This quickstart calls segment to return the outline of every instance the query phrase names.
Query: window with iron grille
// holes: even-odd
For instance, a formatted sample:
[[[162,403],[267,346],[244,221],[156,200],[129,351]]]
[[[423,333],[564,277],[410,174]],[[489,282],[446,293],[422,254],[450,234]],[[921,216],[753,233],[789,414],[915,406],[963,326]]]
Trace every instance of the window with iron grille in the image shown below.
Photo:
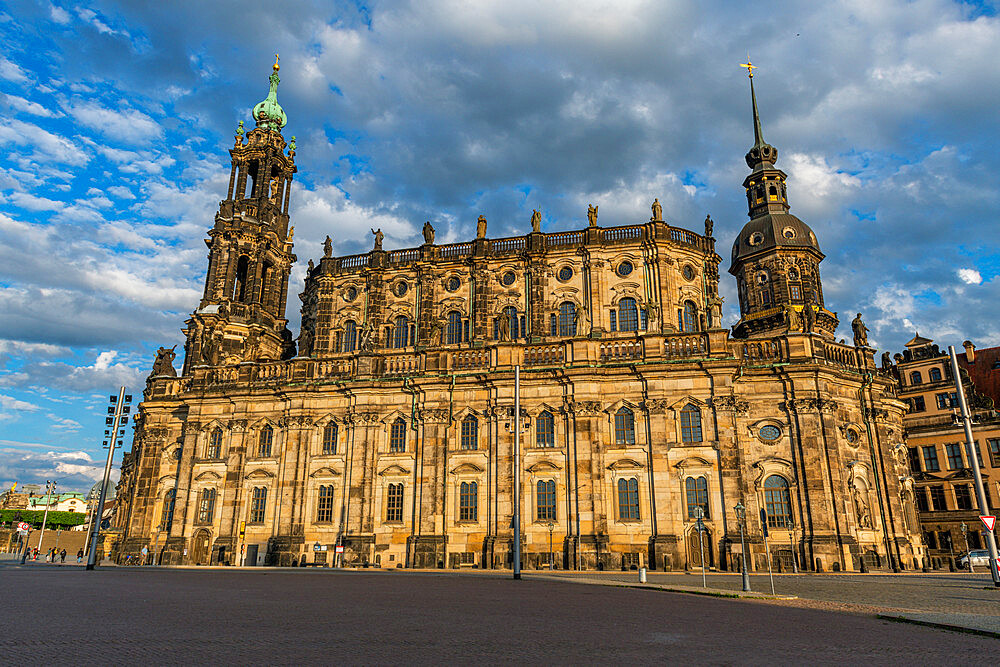
[[[938,511],[943,511],[947,510],[947,503],[946,503],[944,487],[940,485],[929,486],[932,506],[933,510]]]
[[[476,417],[470,414],[462,421],[461,436],[461,449],[466,450],[476,450],[478,447],[478,421]]]
[[[222,437],[222,430],[217,428],[212,430],[209,439],[208,447],[206,453],[206,457],[210,459],[216,459],[220,457],[221,453]]]
[[[356,349],[357,341],[357,327],[356,322],[352,320],[345,321],[345,326],[343,340],[343,352],[352,352]]]
[[[539,414],[536,420],[536,446],[541,447],[554,447],[554,416],[547,410]]]
[[[961,450],[961,445],[958,443],[950,443],[945,445],[948,469],[951,470],[957,470],[963,468]]]
[[[765,480],[764,487],[768,527],[786,527],[791,524],[791,507],[789,485],[786,479],[777,475],[772,475]]]
[[[558,336],[571,337],[576,335],[576,307],[574,303],[568,301],[560,304],[559,309],[559,318],[558,316],[559,325]]]
[[[556,520],[556,507],[555,484],[554,480],[543,480],[537,482],[536,489],[537,513],[537,521]]]
[[[940,471],[939,463],[936,448],[933,444],[928,446],[923,446],[922,450],[924,461],[924,469],[928,472],[936,472]]]
[[[405,451],[406,429],[406,425],[403,419],[400,417],[393,422],[391,426],[389,451],[396,453]]]
[[[703,438],[700,410],[694,405],[689,403],[682,409],[680,414],[681,422],[681,433],[683,442],[701,442]]]
[[[259,434],[258,447],[258,457],[271,457],[273,438],[273,430],[271,426],[265,425],[261,430]]]
[[[619,445],[633,445],[635,442],[635,435],[634,414],[632,410],[627,407],[623,406],[615,413],[615,442]]]
[[[460,486],[459,509],[459,521],[478,521],[478,486],[477,482],[462,482]]]
[[[317,514],[317,522],[331,522],[333,518],[334,489],[333,485],[321,485],[318,491]]]
[[[460,312],[456,311],[450,311],[448,315],[447,335],[446,340],[447,344],[457,344],[462,342],[462,316]]]
[[[331,422],[324,426],[323,432],[322,453],[327,455],[336,453],[338,434],[338,428],[336,423]]]
[[[267,491],[267,487],[255,487],[252,492],[251,504],[249,521],[250,523],[259,524],[264,522],[266,505]]]
[[[618,493],[619,515],[619,520],[639,520],[639,512],[638,484],[636,478],[624,478],[618,480]]]
[[[214,514],[214,508],[216,497],[216,489],[212,488],[207,488],[202,490],[200,497],[198,513],[198,523],[205,524],[210,523]]]
[[[635,299],[630,297],[625,297],[619,300],[618,307],[618,322],[620,331],[638,331],[638,311]]]
[[[685,487],[687,499],[687,510],[689,518],[697,518],[695,510],[699,506],[702,510],[704,518],[709,518],[709,509],[707,487],[707,481],[705,477],[688,477],[685,482]]]
[[[386,522],[401,522],[403,519],[403,484],[388,484]]]

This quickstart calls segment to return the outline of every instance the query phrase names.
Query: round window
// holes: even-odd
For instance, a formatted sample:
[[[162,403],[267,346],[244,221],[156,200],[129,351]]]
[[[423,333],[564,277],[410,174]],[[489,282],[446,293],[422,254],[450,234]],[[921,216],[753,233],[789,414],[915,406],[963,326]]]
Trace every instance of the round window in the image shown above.
[[[448,291],[453,292],[459,289],[461,282],[459,278],[454,276],[448,279],[447,286]]]
[[[358,293],[356,288],[352,286],[347,289],[344,295],[345,300],[352,301],[356,298]]]
[[[573,275],[573,268],[567,266],[560,269],[558,273],[558,280],[565,282],[571,279]]]
[[[793,239],[796,235],[795,231],[792,227],[787,227],[783,229],[782,234],[786,239]]]
[[[408,286],[405,281],[401,281],[394,286],[394,292],[397,297],[401,297],[405,295],[408,290]]]
[[[846,438],[849,443],[854,443],[858,441],[858,436],[857,432],[853,429],[847,429],[846,434]]]
[[[512,271],[507,271],[502,275],[501,280],[502,284],[506,286],[510,286],[514,283],[516,279],[516,274]]]
[[[629,275],[633,272],[634,268],[633,264],[629,261],[623,261],[618,265],[617,272],[618,275],[624,277]]]
[[[759,433],[760,438],[766,441],[774,441],[780,438],[781,434],[781,430],[777,426],[771,425],[766,425],[760,428]]]
[[[755,232],[750,236],[748,241],[750,245],[754,246],[759,245],[763,242],[764,238],[763,234],[760,232]]]
[[[685,280],[692,281],[695,277],[695,272],[693,268],[689,265],[685,265],[682,270],[682,274]]]

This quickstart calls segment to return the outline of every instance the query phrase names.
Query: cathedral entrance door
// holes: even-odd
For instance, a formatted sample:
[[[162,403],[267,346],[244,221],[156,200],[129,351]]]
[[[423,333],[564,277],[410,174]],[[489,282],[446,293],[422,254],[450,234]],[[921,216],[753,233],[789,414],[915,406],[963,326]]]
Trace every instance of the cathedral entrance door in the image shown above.
[[[700,544],[697,530],[693,529],[688,532],[687,539],[688,564],[691,569],[698,569],[702,568],[702,543],[704,548],[704,557],[706,566],[711,567],[713,562],[712,555],[712,543],[711,532],[707,529],[703,532],[701,544]]]
[[[197,565],[203,565],[208,563],[209,559],[209,552],[210,536],[208,531],[203,529],[197,532],[194,537],[193,544],[193,549],[192,562]]]

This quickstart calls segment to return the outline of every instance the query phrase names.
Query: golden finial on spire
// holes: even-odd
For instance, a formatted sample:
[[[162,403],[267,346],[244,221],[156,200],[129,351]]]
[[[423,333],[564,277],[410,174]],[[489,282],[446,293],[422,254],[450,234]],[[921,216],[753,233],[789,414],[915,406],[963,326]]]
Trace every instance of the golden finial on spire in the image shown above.
[[[760,67],[752,65],[748,57],[747,62],[738,66],[748,69],[748,75],[752,80],[753,74],[753,69],[756,69]]]
[[[273,70],[276,72],[280,70],[279,61],[279,56],[276,52],[275,57],[275,62],[273,66]]]

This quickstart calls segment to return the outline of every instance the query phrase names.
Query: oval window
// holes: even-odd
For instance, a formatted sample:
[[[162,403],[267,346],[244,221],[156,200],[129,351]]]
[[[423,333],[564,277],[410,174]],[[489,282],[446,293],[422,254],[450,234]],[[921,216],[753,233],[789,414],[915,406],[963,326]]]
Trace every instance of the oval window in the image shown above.
[[[448,291],[454,292],[459,288],[461,283],[459,278],[454,276],[448,279],[447,286]]]
[[[558,280],[565,282],[571,279],[573,275],[573,271],[571,267],[566,266],[560,269],[558,275]]]
[[[693,280],[695,277],[695,272],[693,268],[689,265],[685,265],[682,272],[684,278],[689,281]]]
[[[848,429],[846,432],[846,438],[849,443],[854,443],[858,441],[858,436],[857,432],[853,429]]]
[[[633,272],[634,268],[633,264],[629,261],[624,261],[619,264],[617,271],[618,275],[622,277],[628,276]]]
[[[783,229],[782,234],[786,239],[793,239],[796,235],[795,231],[792,227],[787,227]]]
[[[506,286],[512,285],[515,281],[516,277],[515,273],[511,271],[507,271],[502,275],[501,280],[502,284]]]
[[[356,298],[358,293],[356,288],[352,286],[347,289],[344,295],[345,301],[352,301]]]
[[[407,293],[408,287],[407,283],[405,281],[401,281],[397,283],[394,289],[394,292],[397,297],[402,297]]]
[[[766,441],[774,441],[780,438],[781,434],[781,430],[777,426],[771,425],[766,425],[760,428],[759,433],[760,438]]]
[[[754,246],[759,245],[763,242],[764,238],[763,234],[759,232],[755,232],[750,236],[748,241],[750,245]]]

